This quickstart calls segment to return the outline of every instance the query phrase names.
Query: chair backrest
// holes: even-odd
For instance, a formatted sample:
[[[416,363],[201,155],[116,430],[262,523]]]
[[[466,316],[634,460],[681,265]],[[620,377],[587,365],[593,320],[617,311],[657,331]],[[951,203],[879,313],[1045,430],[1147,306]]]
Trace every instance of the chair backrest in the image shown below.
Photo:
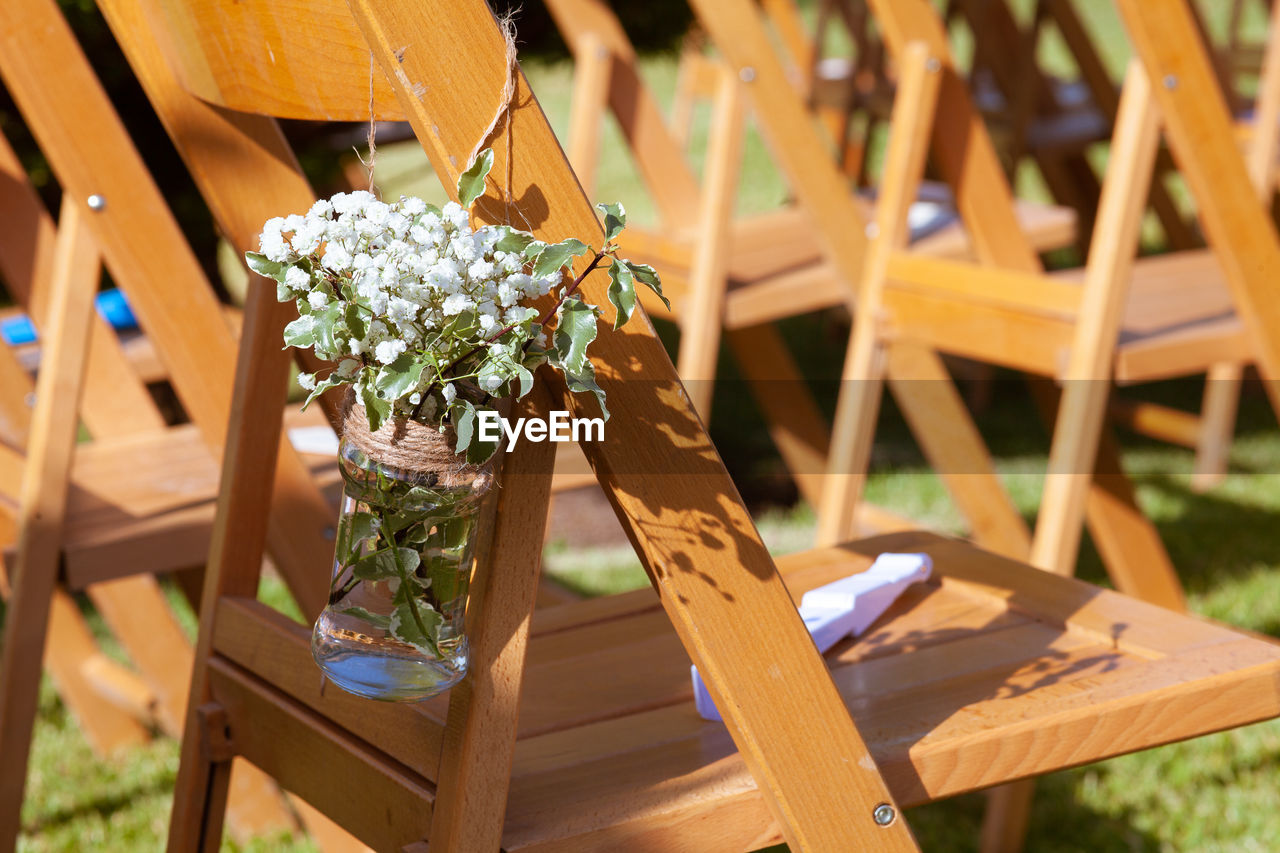
[[[707,679],[733,735],[791,843],[803,847],[913,846],[904,824],[878,828],[869,816],[875,803],[891,801],[766,551],[695,413],[687,406],[670,360],[646,321],[620,331],[602,330],[594,348],[597,376],[609,395],[612,416],[607,440],[585,448],[691,656]],[[142,79],[159,77],[155,46],[145,47],[147,14],[196,90],[216,107],[157,100],[180,149],[201,162],[194,174],[217,171],[224,180],[200,183],[216,213],[251,204],[265,216],[309,207],[313,199],[289,158],[281,155],[279,131],[265,118],[227,113],[228,109],[266,110],[249,95],[271,91],[270,102],[309,117],[308,96],[333,84],[324,107],[337,113],[331,93],[355,94],[352,81],[340,82],[345,57],[373,54],[445,185],[451,187],[489,120],[509,73],[501,33],[483,2],[352,3],[353,20],[336,4],[314,4],[303,10],[259,2],[193,7],[176,2],[143,11],[130,0],[109,0],[103,7]],[[202,774],[199,732],[211,730],[196,710],[209,701],[218,614],[231,595],[252,597],[265,538],[261,514],[280,429],[278,414],[283,388],[278,332],[286,311],[261,287],[249,302],[225,480],[204,605],[202,632],[171,843],[194,842],[207,829],[200,818],[208,795],[226,780]],[[510,190],[539,234],[600,239],[600,226],[521,75],[517,74],[508,150],[498,137],[493,175],[510,176]],[[442,760],[453,776],[442,780],[437,809],[459,779],[481,788],[503,787],[502,744],[515,736],[503,717],[479,754],[454,742]],[[499,515],[494,548],[527,570],[536,565],[542,521],[508,512]],[[486,705],[471,707],[455,693],[448,721],[451,733],[482,726]],[[788,670],[785,690],[763,688],[759,676],[783,660]],[[655,475],[651,465],[660,458],[678,462],[680,476]],[[589,279],[583,288],[589,301],[604,302],[604,286]],[[492,188],[479,209],[502,211]],[[202,111],[210,117],[199,136],[188,135]],[[477,618],[480,624],[505,612],[497,605]],[[357,103],[369,102],[366,73]],[[802,716],[810,722],[803,732],[789,722]],[[476,825],[491,829],[496,820],[476,817]],[[431,848],[456,849],[442,836]],[[564,389],[547,381],[557,399]],[[214,73],[219,55],[230,59]]]

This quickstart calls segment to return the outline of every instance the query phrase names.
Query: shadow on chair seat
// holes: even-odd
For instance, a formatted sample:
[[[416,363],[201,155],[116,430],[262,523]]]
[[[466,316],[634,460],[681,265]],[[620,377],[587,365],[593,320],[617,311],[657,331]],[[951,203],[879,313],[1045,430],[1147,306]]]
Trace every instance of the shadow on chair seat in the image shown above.
[[[935,560],[934,579],[912,589],[861,638],[837,646],[827,657],[833,675],[898,803],[908,806],[1267,718],[1280,712],[1280,646],[987,554],[967,544],[931,534],[901,533],[781,558],[778,564],[793,595],[863,569],[882,551],[927,551]],[[502,849],[513,850],[602,849],[656,849],[695,833],[713,849],[752,849],[782,838],[725,727],[699,718],[693,707],[688,658],[651,589],[537,611],[534,618]],[[277,616],[270,627],[257,625],[265,606],[237,599],[223,606],[214,646],[235,664],[223,664],[215,677],[220,697],[256,693],[254,710],[307,718],[299,702],[360,736],[371,752],[391,748],[405,772],[387,808],[431,793],[448,702],[444,698],[418,706],[370,705],[321,687],[311,664],[306,630]],[[344,794],[318,777],[311,783],[265,746],[245,753],[340,821]],[[285,697],[237,676],[238,665],[268,674]],[[227,702],[233,732],[263,726],[263,718],[236,720],[241,701]],[[762,683],[787,677],[777,672],[760,674]],[[333,728],[311,717],[313,733]],[[396,814],[399,832],[410,830],[404,815]],[[416,839],[396,836],[396,846]]]

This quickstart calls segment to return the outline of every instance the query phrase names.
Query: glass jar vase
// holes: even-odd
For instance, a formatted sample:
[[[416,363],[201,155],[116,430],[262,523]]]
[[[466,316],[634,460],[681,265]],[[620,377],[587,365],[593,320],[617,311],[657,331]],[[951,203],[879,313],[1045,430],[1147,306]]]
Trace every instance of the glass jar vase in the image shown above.
[[[312,656],[331,682],[350,693],[386,701],[418,701],[441,693],[462,679],[469,663],[464,621],[479,509],[490,480],[475,481],[387,464],[374,458],[345,434],[338,453],[344,488],[337,533],[331,589],[327,605],[313,628]]]

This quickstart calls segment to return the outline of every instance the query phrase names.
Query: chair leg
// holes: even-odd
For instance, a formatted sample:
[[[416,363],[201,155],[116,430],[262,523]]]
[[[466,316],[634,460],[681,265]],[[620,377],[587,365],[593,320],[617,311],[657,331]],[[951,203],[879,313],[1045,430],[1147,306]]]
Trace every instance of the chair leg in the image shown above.
[[[63,527],[90,331],[97,280],[82,272],[97,261],[96,251],[83,225],[81,203],[64,197],[51,283],[44,361],[38,377],[25,465],[19,493],[18,544],[0,659],[0,807],[0,852],[16,846],[29,751],[38,703],[38,694],[51,611],[55,604]]]
[[[1201,428],[1197,439],[1195,467],[1191,482],[1193,491],[1204,492],[1220,484],[1226,477],[1229,453],[1234,432],[1244,365],[1232,362],[1214,364],[1208,372],[1201,410]]]
[[[1020,853],[1024,846],[1035,787],[1035,778],[1017,781],[991,789],[987,796],[987,805],[981,829],[980,848],[981,853]]]
[[[699,214],[699,249],[694,259],[690,282],[690,296],[681,325],[682,332],[677,361],[678,370],[693,404],[705,423],[709,423],[714,381],[720,345],[727,285],[728,254],[732,213],[740,171],[745,130],[745,105],[737,75],[721,67],[712,119],[712,130],[707,149],[706,179]]]
[[[170,822],[167,850],[171,853],[215,852],[220,848],[231,779],[232,763],[225,714],[215,702],[189,711],[183,735],[181,755]]]

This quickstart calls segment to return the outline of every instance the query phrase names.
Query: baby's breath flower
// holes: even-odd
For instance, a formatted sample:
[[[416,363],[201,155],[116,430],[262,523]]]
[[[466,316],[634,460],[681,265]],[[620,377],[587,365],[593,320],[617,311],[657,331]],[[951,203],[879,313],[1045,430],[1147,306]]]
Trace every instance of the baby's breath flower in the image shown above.
[[[376,345],[375,352],[375,356],[378,361],[383,364],[389,364],[396,360],[397,357],[406,350],[406,345],[404,341],[400,340],[385,340]]]
[[[254,270],[279,281],[278,297],[297,300],[301,315],[284,330],[289,345],[310,348],[323,359],[339,362],[321,383],[313,373],[300,374],[299,384],[308,391],[345,384],[366,401],[372,394],[390,405],[391,415],[439,424],[461,405],[469,411],[489,406],[489,397],[527,388],[525,353],[538,342],[537,359],[560,365],[545,330],[534,323],[542,311],[523,303],[562,287],[561,303],[574,288],[560,270],[535,278],[530,274],[538,253],[548,247],[507,226],[471,226],[469,210],[451,201],[438,210],[416,197],[387,202],[359,189],[314,203],[306,214],[272,218],[264,225],[260,240],[261,254],[247,257]],[[578,241],[565,241],[555,249],[582,249]],[[458,195],[470,204],[475,192],[460,188]],[[589,363],[580,383],[593,385]],[[597,252],[593,268],[606,256]],[[516,251],[498,250],[500,242]],[[583,308],[578,296],[570,304]]]
[[[289,288],[295,292],[301,292],[307,290],[310,284],[310,276],[307,272],[300,268],[292,265],[285,274],[284,284]]]

